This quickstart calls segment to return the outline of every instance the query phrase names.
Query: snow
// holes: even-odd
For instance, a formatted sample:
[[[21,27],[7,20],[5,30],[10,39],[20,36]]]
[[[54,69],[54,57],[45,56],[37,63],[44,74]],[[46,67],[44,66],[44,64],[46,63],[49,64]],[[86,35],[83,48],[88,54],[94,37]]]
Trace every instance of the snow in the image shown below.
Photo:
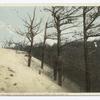
[[[8,49],[4,49],[0,48],[0,93],[31,93],[66,93],[72,91],[77,91],[77,87],[71,83],[71,82],[67,80],[67,87],[70,87],[71,85],[72,84],[72,87],[69,89],[64,88],[66,87],[61,87],[51,78],[52,76],[52,74],[50,74],[52,70],[46,65],[44,66],[46,70],[42,71],[41,75],[39,74],[40,66],[40,61],[37,59],[33,57],[31,67],[28,67],[27,64],[27,57],[25,52],[19,51]],[[49,75],[50,77],[48,77]]]
[[[37,93],[43,92],[41,93],[46,92],[63,92],[67,91],[65,90],[59,86],[51,80],[45,75],[43,74],[39,75],[38,73],[39,72],[35,70],[37,69],[33,69],[33,71],[31,68],[27,67],[26,57],[23,53],[18,51],[16,54],[16,51],[8,49],[0,49],[0,92],[3,93],[34,93],[39,92]]]
[[[97,42],[94,42],[94,46],[97,48],[98,47]]]

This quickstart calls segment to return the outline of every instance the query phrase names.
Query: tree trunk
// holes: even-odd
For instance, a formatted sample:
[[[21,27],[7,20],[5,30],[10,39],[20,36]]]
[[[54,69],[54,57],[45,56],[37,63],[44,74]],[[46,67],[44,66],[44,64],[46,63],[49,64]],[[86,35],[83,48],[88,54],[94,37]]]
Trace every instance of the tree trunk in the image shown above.
[[[62,69],[62,60],[59,56],[59,58],[58,62],[59,60],[58,65],[59,63],[58,70],[58,85],[62,86],[62,78],[63,74]]]
[[[88,63],[88,54],[87,41],[87,37],[88,39],[87,35],[86,24],[86,18],[85,7],[83,7],[83,27],[84,41],[84,55],[85,69],[85,80],[86,84],[85,82],[86,86],[86,92],[90,92],[90,87],[91,89],[90,84],[90,77]]]
[[[60,36],[59,36],[57,49],[57,65],[58,77],[58,85],[60,85],[61,87],[62,83],[62,68],[61,63],[60,59],[61,61],[60,56]]]
[[[31,43],[29,52],[28,65],[30,68],[31,64],[32,53],[33,45],[33,36],[31,39]]]
[[[59,16],[58,18],[57,21],[58,19],[57,24],[57,33],[58,31],[57,38],[57,65],[58,79],[58,85],[60,85],[61,87],[62,83],[62,68],[59,64],[60,58],[60,53],[61,39],[61,32],[60,27]],[[57,76],[57,72],[56,75],[54,76]]]
[[[44,60],[45,52],[45,48],[46,36],[47,24],[46,22],[45,28],[44,39],[43,45],[42,54],[41,65],[41,69],[43,69]]]
[[[28,64],[29,68],[31,64],[31,54],[29,52]]]
[[[54,79],[56,82],[57,78],[57,69],[58,68],[54,67]]]
[[[54,62],[53,70],[54,72],[54,79],[56,82],[57,78],[57,59],[55,57]]]

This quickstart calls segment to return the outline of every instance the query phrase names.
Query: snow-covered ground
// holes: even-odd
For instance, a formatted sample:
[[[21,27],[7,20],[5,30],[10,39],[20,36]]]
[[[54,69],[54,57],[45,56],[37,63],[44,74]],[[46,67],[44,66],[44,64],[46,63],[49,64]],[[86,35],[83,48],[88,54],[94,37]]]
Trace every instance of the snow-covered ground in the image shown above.
[[[40,63],[41,62],[37,59],[36,58],[32,58],[32,62],[31,67],[28,67],[27,64],[27,58],[26,53],[19,51],[16,52],[15,50],[5,49],[1,49],[0,47],[0,93],[64,93],[72,91],[78,91],[78,88],[74,85],[69,81],[67,81],[67,84],[69,88],[67,89],[63,87],[58,86],[57,83],[52,80],[53,79],[47,76],[50,75],[49,70],[52,71],[49,67],[45,65],[45,71],[43,71],[41,75],[39,75]],[[46,74],[49,73],[48,75]],[[52,78],[52,75],[51,76]]]

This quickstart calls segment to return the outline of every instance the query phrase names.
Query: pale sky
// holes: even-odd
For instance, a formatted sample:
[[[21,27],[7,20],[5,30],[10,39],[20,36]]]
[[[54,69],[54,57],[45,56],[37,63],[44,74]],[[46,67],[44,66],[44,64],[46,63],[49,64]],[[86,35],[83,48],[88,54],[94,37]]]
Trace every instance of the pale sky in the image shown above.
[[[13,7],[14,6],[10,7],[4,6],[6,7],[0,7],[0,43],[1,45],[2,41],[8,40],[12,40],[11,39],[15,41],[20,41],[24,38],[22,37],[19,35],[18,35],[14,32],[15,28],[17,28],[24,29],[23,24],[23,22],[21,18],[25,18],[26,17],[27,19],[27,13],[31,15],[32,15],[34,9],[35,8],[30,6],[28,7],[29,6],[23,7],[15,7],[17,6]],[[38,22],[40,19],[41,18],[43,18],[43,21],[41,27],[42,28],[44,29],[46,20],[49,18],[50,20],[50,13],[45,12],[43,11],[43,7],[37,7],[36,13],[37,19]],[[35,37],[35,42],[38,42],[42,40],[43,38],[42,39],[43,35],[43,31],[40,35]],[[50,40],[48,40],[46,41],[52,44],[54,42]]]
[[[28,14],[32,15],[33,13],[34,7],[31,6],[27,7],[29,6],[23,7],[24,6],[20,7],[17,6],[13,7],[15,6],[10,7],[4,6],[6,7],[0,7],[0,43],[1,45],[3,41],[7,40],[11,40],[11,39],[18,42],[23,40],[25,38],[19,35],[14,32],[15,28],[19,28],[23,30],[24,30],[23,23],[22,19],[20,18],[27,18],[27,14]],[[46,20],[49,18],[50,20],[50,13],[44,12],[43,7],[37,7],[36,11],[37,21],[39,21],[41,17],[42,19],[43,17],[42,26],[41,24],[41,29],[44,29]],[[44,30],[43,32],[35,37],[35,42],[37,43],[43,40],[43,36]],[[76,29],[77,28],[73,28],[73,32],[79,31],[80,32],[82,31],[82,27],[80,26]],[[73,40],[73,39],[72,35],[68,34],[70,35],[67,35],[69,40]],[[53,44],[54,42],[55,41],[47,40],[48,43]],[[70,28],[69,30],[65,31],[65,33],[66,33],[70,32]],[[81,19],[80,21],[82,21]],[[72,29],[71,30],[72,32]]]
[[[28,14],[32,15],[33,13],[34,7],[0,7],[0,43],[3,43],[1,42],[7,40],[11,40],[11,39],[15,41],[20,41],[25,37],[23,37],[19,35],[14,32],[15,29],[18,28],[22,29],[22,32],[24,28],[23,26],[23,22],[21,18],[25,18],[26,17],[27,19],[27,14]],[[37,21],[37,23],[40,19],[41,18],[43,17],[44,18],[42,24],[44,24],[40,26],[43,26],[40,28],[44,28],[44,26],[46,19],[48,16],[48,15],[41,11],[43,8],[44,7],[37,7],[36,11]],[[38,36],[38,40],[36,37],[36,40],[37,42],[41,40],[41,36]]]

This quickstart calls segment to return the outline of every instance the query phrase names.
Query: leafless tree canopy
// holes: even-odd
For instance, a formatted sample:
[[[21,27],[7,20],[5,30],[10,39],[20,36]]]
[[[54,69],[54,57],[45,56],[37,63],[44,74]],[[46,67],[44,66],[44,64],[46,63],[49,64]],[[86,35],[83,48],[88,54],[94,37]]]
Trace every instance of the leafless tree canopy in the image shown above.
[[[36,17],[36,8],[34,8],[33,15],[31,16],[28,14],[27,13],[28,19],[23,19],[22,17],[22,19],[24,23],[24,25],[26,29],[24,30],[27,30],[23,32],[22,30],[21,32],[21,29],[16,31],[17,33],[23,36],[26,36],[30,43],[29,57],[28,62],[28,66],[32,65],[31,64],[32,48],[33,48],[34,37],[41,32],[40,27],[42,20],[41,18],[39,22],[37,22]]]

